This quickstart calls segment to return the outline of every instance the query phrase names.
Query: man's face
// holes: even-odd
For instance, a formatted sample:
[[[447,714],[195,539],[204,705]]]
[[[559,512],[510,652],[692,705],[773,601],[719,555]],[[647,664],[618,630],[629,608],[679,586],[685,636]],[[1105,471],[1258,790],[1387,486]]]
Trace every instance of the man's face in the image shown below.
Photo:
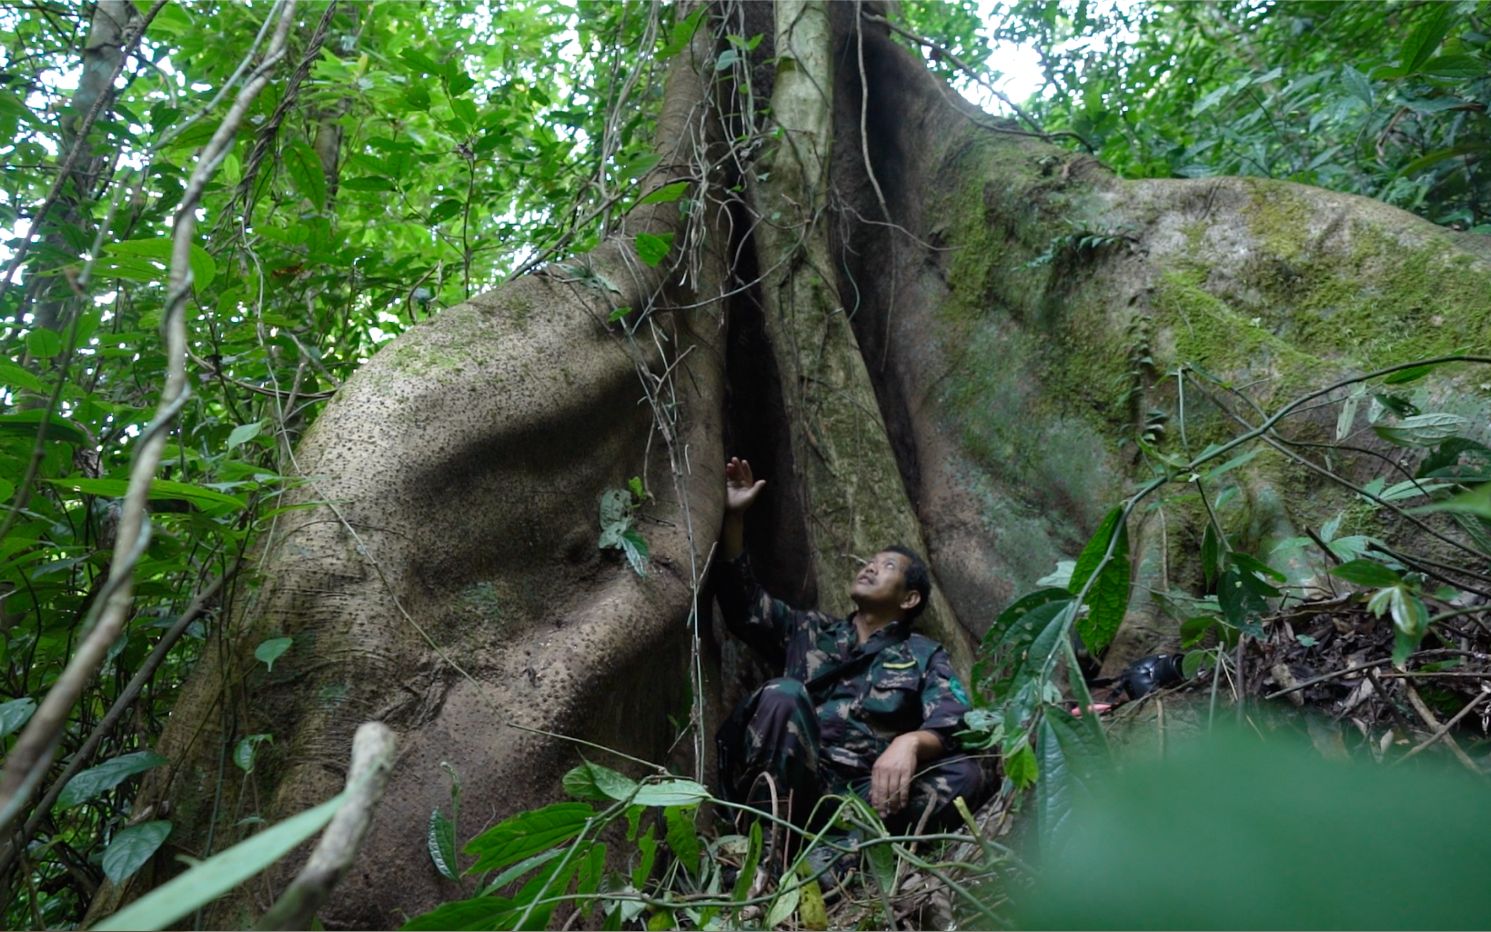
[[[912,607],[920,597],[919,593],[909,592],[905,585],[905,573],[911,560],[903,554],[887,551],[878,553],[860,569],[851,582],[850,596],[857,606],[867,609],[874,608],[906,609]]]

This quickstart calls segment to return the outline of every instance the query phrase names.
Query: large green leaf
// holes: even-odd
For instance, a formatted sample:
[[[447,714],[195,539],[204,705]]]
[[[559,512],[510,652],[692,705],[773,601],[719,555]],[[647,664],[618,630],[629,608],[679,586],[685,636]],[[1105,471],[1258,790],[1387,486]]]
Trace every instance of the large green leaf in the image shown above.
[[[1463,416],[1447,413],[1431,413],[1409,416],[1392,425],[1382,424],[1374,425],[1373,430],[1384,439],[1402,446],[1432,446],[1466,431],[1469,421]]]
[[[1407,74],[1416,71],[1428,61],[1443,40],[1451,24],[1451,17],[1454,12],[1454,4],[1443,3],[1433,5],[1432,12],[1403,40],[1398,61]]]
[[[1087,614],[1077,619],[1078,633],[1089,652],[1096,655],[1105,649],[1117,631],[1127,610],[1130,580],[1127,528],[1122,508],[1116,507],[1107,514],[1097,530],[1084,548],[1075,565],[1069,589],[1075,594],[1097,573],[1086,596]],[[1106,563],[1102,562],[1111,544],[1113,553]]]
[[[1217,597],[1225,618],[1230,625],[1254,636],[1260,636],[1263,631],[1257,620],[1269,611],[1268,599],[1278,596],[1279,591],[1265,582],[1249,569],[1234,564],[1225,571],[1218,585]]]
[[[103,853],[101,863],[106,876],[115,883],[121,883],[132,875],[151,858],[172,830],[172,822],[160,820],[147,822],[127,827],[118,832]]]
[[[33,409],[0,415],[0,435],[23,435],[34,439],[43,418],[48,419],[47,436],[49,440],[55,440],[82,446],[90,443],[87,435],[73,423],[55,414],[47,418],[47,412],[41,409]]]
[[[30,718],[37,708],[37,701],[27,696],[0,703],[0,738],[7,736],[20,729]]]
[[[1438,512],[1445,512],[1469,515],[1491,520],[1491,482],[1477,487],[1441,502],[1408,510],[1410,514],[1422,514]]]
[[[446,903],[429,912],[420,915],[407,922],[400,928],[406,932],[420,930],[461,930],[465,932],[479,932],[511,928],[519,915],[513,900],[494,896],[482,896],[470,899]]]
[[[109,930],[158,930],[170,925],[236,887],[263,870],[320,830],[346,802],[348,794],[344,792],[322,804],[276,824],[186,871],[93,927],[98,932]]]
[[[119,756],[82,771],[72,778],[59,794],[55,807],[62,810],[78,805],[114,788],[126,779],[167,762],[167,758],[150,751],[138,751]]]
[[[673,805],[665,807],[666,840],[669,847],[688,874],[694,875],[698,873],[701,854],[698,830],[695,825],[695,816],[698,808]]]
[[[564,802],[517,814],[475,837],[465,846],[464,851],[478,860],[464,872],[470,874],[497,870],[544,851],[575,837],[596,813],[588,804]]]
[[[436,808],[432,810],[427,830],[427,847],[432,861],[440,874],[450,880],[459,880],[459,873],[455,850],[455,825]]]
[[[670,233],[659,235],[644,233],[638,233],[635,239],[635,244],[639,258],[650,267],[657,267],[667,255],[671,248],[674,238],[674,234]]]
[[[110,262],[99,262],[106,270],[120,277],[146,281],[162,279],[174,249],[173,241],[169,236],[149,239],[131,240],[111,244],[105,249]],[[195,288],[200,291],[206,288],[216,276],[216,263],[203,247],[193,244],[189,248],[188,262]],[[146,260],[144,263],[130,260]]]
[[[216,490],[166,479],[152,479],[148,496],[151,500],[181,500],[190,502],[210,510],[224,508],[240,510],[246,507],[246,501]],[[128,489],[128,479],[69,477],[45,480],[57,488],[74,493],[121,499]]]
[[[1329,569],[1330,574],[1353,584],[1370,587],[1383,587],[1396,585],[1402,580],[1398,573],[1376,561],[1365,559],[1356,559]]]

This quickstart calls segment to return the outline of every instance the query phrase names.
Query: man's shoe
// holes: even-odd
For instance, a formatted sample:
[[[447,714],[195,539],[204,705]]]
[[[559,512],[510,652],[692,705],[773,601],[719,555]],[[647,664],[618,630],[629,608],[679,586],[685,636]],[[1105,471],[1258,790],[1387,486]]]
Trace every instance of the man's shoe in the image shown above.
[[[857,828],[846,831],[824,832],[818,844],[811,849],[806,858],[810,877],[816,877],[826,903],[834,901],[847,890],[852,883],[859,864],[860,855],[857,849],[862,837]]]

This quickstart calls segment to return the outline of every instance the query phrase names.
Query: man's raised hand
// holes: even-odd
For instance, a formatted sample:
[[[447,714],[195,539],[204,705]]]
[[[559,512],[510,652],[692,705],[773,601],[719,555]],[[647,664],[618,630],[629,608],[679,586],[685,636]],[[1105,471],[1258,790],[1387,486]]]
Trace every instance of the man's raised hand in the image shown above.
[[[738,457],[731,457],[725,466],[726,486],[726,512],[730,514],[741,514],[753,504],[765,484],[765,480],[755,480],[749,462]]]

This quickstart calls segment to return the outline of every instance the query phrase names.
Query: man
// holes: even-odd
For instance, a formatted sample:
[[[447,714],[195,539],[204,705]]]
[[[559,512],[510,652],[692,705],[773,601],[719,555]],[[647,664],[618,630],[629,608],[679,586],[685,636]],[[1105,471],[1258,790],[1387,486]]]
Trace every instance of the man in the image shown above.
[[[943,647],[910,629],[931,594],[927,569],[915,552],[896,546],[877,553],[852,579],[849,594],[857,609],[844,620],[816,611],[799,611],[768,595],[755,581],[744,547],[744,515],[764,487],[745,460],[733,457],[726,465],[727,496],[718,597],[729,630],[774,661],[784,663],[784,676],[771,680],[737,708],[718,736],[721,781],[727,797],[768,809],[772,794],[761,774],[770,775],[779,801],[791,800],[789,818],[803,826],[821,795],[852,790],[868,800],[894,830],[915,828],[929,809],[928,827],[949,825],[958,818],[952,801],[960,795],[975,806],[984,780],[978,762],[953,752],[968,702]]]

